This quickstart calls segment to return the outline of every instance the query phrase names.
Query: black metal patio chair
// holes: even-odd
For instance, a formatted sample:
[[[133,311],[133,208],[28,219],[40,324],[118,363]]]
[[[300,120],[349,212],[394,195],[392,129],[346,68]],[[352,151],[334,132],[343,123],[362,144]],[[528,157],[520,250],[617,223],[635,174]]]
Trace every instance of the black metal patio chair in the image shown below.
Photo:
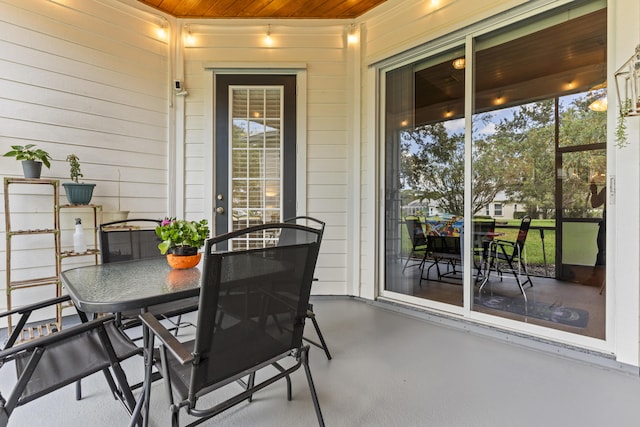
[[[0,314],[0,318],[17,315],[21,316],[0,353],[0,368],[15,364],[17,381],[10,393],[0,393],[0,426],[5,427],[15,409],[63,387],[95,373],[103,371],[114,397],[122,401],[129,412],[133,412],[135,400],[119,362],[141,353],[142,349],[134,344],[115,324],[113,316],[105,316],[41,336],[24,342],[20,342],[23,327],[27,324],[32,313],[63,303],[68,303],[70,297],[64,296],[32,304]],[[110,369],[114,372],[112,377]]]
[[[456,266],[462,262],[460,237],[456,236],[446,236],[426,235],[427,245],[426,251],[428,255],[433,262],[427,269],[426,278],[424,275],[424,267],[422,271],[419,284],[421,286],[423,280],[428,280],[430,270],[435,266],[437,274],[437,278],[439,281],[446,277],[453,278],[460,274]],[[446,266],[447,270],[443,272],[440,268],[441,265]]]
[[[423,270],[428,252],[427,248],[428,244],[422,223],[418,217],[412,216],[404,218],[411,243],[411,250],[403,267],[402,273],[404,274],[405,269],[408,267],[418,266],[422,270]],[[409,264],[413,259],[413,264],[409,265]]]
[[[100,224],[99,229],[100,233],[101,255],[102,263],[120,262],[133,260],[165,257],[158,248],[160,240],[155,231],[156,227],[161,224],[161,220],[149,219],[127,219]],[[176,335],[180,327],[193,324],[181,322],[183,314],[198,310],[198,298],[195,297],[169,303],[155,305],[148,308],[149,312],[153,313],[156,317],[166,319],[175,325],[173,329]],[[132,312],[116,313],[117,320],[126,328],[131,328],[140,324],[138,317],[139,311]]]
[[[474,266],[476,270],[476,282],[482,279],[482,271],[488,261],[490,243],[494,240],[495,226],[496,222],[495,219],[474,218],[472,223],[473,229],[473,252]]]
[[[147,313],[139,316],[151,333],[147,349],[153,351],[155,337],[161,342],[154,359],[159,365],[169,393],[172,426],[179,426],[179,414],[183,409],[189,414],[198,418],[192,425],[198,424],[245,400],[250,400],[254,393],[279,380],[287,379],[287,398],[291,400],[291,374],[303,366],[319,425],[324,424],[308,361],[309,345],[303,345],[303,335],[315,265],[318,256],[320,230],[293,224],[278,223],[259,225],[228,233],[208,240],[205,247],[200,303],[195,340],[181,343],[166,330],[154,316]],[[276,246],[234,250],[216,250],[216,244],[223,248],[234,248],[233,240],[254,241],[260,235],[279,236],[285,228],[299,236],[305,233],[312,235],[304,238],[307,243],[281,242]],[[241,386],[233,396],[211,406],[202,407],[200,397],[223,387],[235,387],[237,381]],[[150,397],[150,367],[148,367],[145,388],[147,404]],[[261,371],[260,382],[256,384],[256,371]],[[244,305],[238,305],[238,299],[244,300]]]
[[[303,339],[313,345],[323,350],[328,360],[332,359],[331,355],[323,335],[320,329],[315,312],[313,310],[313,304],[309,303],[307,312],[307,316],[312,322],[320,343],[303,336]],[[312,225],[319,229],[320,233],[318,239],[319,244],[321,244],[326,223],[320,220],[309,216],[298,216],[284,220],[285,223],[291,223],[296,224],[301,223],[308,226]],[[297,234],[287,229],[283,229],[282,233],[279,237],[279,244],[285,243],[289,240],[295,241],[296,236],[293,234]],[[308,235],[298,236],[298,238],[310,237],[314,238],[315,236]],[[314,278],[314,282],[319,279]]]
[[[491,242],[489,252],[489,265],[486,273],[487,277],[483,282],[479,290],[480,293],[488,281],[488,277],[491,271],[495,269],[501,280],[505,272],[509,272],[513,275],[526,304],[527,298],[524,287],[527,283],[533,288],[533,283],[527,269],[524,258],[524,247],[532,219],[528,216],[524,216],[521,221],[516,241],[509,241],[500,239],[496,239]],[[527,280],[521,281],[520,277],[523,272]]]

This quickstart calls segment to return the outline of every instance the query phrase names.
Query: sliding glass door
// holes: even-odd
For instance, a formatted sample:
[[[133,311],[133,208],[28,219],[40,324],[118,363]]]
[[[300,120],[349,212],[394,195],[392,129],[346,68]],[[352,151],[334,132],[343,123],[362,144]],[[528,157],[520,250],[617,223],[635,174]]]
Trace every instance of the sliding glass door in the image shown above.
[[[473,37],[473,55],[467,57],[462,43],[384,73],[385,141],[385,289],[386,294],[425,300],[425,305],[461,307],[474,311],[602,339],[605,331],[604,254],[606,174],[606,115],[602,110],[606,90],[606,3],[595,1],[549,13]],[[472,117],[465,117],[465,104],[471,102]],[[473,295],[466,308],[464,295]],[[468,75],[474,76],[471,84],[465,84]],[[466,294],[464,285],[472,287]]]

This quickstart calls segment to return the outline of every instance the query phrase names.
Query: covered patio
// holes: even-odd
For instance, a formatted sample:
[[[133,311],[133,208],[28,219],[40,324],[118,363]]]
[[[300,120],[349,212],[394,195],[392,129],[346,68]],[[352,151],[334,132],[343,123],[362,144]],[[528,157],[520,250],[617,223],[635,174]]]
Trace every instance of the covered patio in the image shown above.
[[[237,227],[307,215],[326,222],[311,293],[316,313],[334,360],[328,361],[321,350],[311,347],[311,364],[327,425],[614,425],[636,425],[640,384],[640,118],[623,116],[626,144],[617,143],[620,103],[614,71],[631,58],[640,42],[640,3],[636,0],[439,0],[375,0],[358,2],[362,9],[347,8],[344,1],[323,2],[313,16],[297,16],[298,7],[280,8],[287,18],[256,2],[213,2],[236,6],[207,16],[203,0],[0,0],[0,155],[15,145],[34,144],[50,154],[50,168],[43,169],[42,181],[67,181],[70,155],[80,159],[84,181],[96,184],[91,204],[60,214],[62,191],[51,200],[30,188],[20,190],[12,203],[16,228],[40,228],[41,220],[59,214],[52,242],[41,237],[11,246],[9,225],[0,228],[7,244],[0,247],[1,311],[65,294],[60,271],[99,263],[99,245],[76,257],[73,235],[79,217],[87,238],[104,222],[123,214],[129,218],[207,220],[214,236]],[[423,138],[424,153],[440,152],[438,170],[426,155],[418,164],[437,178],[456,165],[456,211],[470,231],[475,217],[488,217],[503,223],[529,216],[551,222],[540,269],[525,292],[532,306],[520,310],[523,295],[512,281],[493,279],[480,294],[470,261],[453,284],[413,268],[402,271],[409,251],[402,207],[425,194],[406,194],[408,177],[398,172],[415,149],[405,139],[437,134],[454,144],[438,146]],[[95,375],[84,385],[84,398],[76,403],[71,386],[15,411],[10,425],[119,425],[128,423],[127,413],[110,396],[102,376]],[[281,383],[212,421],[224,425],[312,425],[316,422],[310,396],[296,373],[293,402],[288,403]],[[486,199],[480,208],[472,204],[484,188],[472,182],[474,171],[496,164],[501,168],[484,170],[490,184],[508,176],[513,194]],[[538,59],[557,41],[552,33],[538,40],[538,30],[572,28],[553,62],[561,70],[545,79],[543,61],[526,56],[534,42]],[[606,285],[586,283],[592,264],[603,217],[606,221]],[[152,425],[165,425],[166,403],[161,383],[153,383]],[[583,125],[597,115],[585,103],[592,90],[608,96],[608,110],[598,112],[597,131]],[[534,146],[530,159],[546,158],[544,168],[528,170],[529,161],[514,147],[527,145],[535,137],[558,147]],[[23,177],[20,162],[0,156],[0,169],[5,178]],[[543,189],[548,200],[512,197],[519,184],[539,183],[526,191]],[[604,202],[595,209],[587,198],[594,174]],[[12,289],[11,282],[51,276],[46,284]],[[143,374],[139,358],[125,362],[133,382]],[[578,95],[583,108],[562,109],[561,97]],[[579,121],[561,120],[566,111],[585,113]],[[416,88],[435,99],[416,104]],[[590,61],[567,67],[575,52]],[[491,133],[509,116],[509,132]],[[0,370],[2,392],[12,369]],[[512,79],[496,84],[508,68]],[[467,260],[474,255],[467,233]],[[529,237],[540,240],[543,234],[534,228]],[[516,224],[503,233],[517,235]],[[582,150],[598,154],[585,160]],[[521,106],[530,116],[516,116]]]
[[[317,297],[313,301],[323,332],[334,357],[329,362],[320,349],[312,348],[310,360],[326,426],[460,426],[464,425],[536,427],[540,425],[635,425],[640,413],[636,403],[640,390],[637,373],[622,369],[612,360],[585,353],[580,354],[575,350],[557,347],[544,349],[545,343],[539,343],[538,348],[527,346],[518,337],[456,323],[452,318],[429,316],[393,304],[375,303],[347,297]],[[75,401],[73,385],[38,400],[35,405],[18,408],[12,416],[10,426],[31,426],[64,427],[92,425],[126,425],[128,418],[120,403],[112,398],[102,375],[96,374],[83,382],[84,398],[80,401]],[[252,403],[245,402],[212,420],[209,424],[219,426],[262,426],[315,425],[316,421],[311,400],[302,371],[293,376],[293,401],[287,402],[284,382],[280,382],[256,394]],[[163,383],[154,383],[152,394],[151,426],[169,425],[169,411]],[[133,380],[139,379],[141,361],[138,357],[124,367]],[[12,370],[3,368],[0,387],[4,389]],[[307,332],[312,338],[313,332],[308,324]],[[224,398],[224,392],[211,398]]]

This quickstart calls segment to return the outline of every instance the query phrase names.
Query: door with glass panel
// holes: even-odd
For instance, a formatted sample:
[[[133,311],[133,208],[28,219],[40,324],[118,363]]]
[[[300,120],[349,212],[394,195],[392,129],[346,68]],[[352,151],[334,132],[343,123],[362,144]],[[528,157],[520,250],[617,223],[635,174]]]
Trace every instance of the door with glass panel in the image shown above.
[[[606,124],[607,18],[606,1],[588,1],[570,5],[473,36],[472,46],[453,44],[406,64],[385,70],[380,84],[384,104],[382,157],[384,161],[385,216],[384,221],[384,295],[415,303],[437,307],[470,305],[471,310],[597,338],[605,338],[605,264]]]
[[[295,76],[279,75],[217,75],[216,80],[215,175],[214,196],[216,235],[254,225],[280,221],[295,215],[295,191],[296,115]],[[256,235],[233,243],[239,248],[260,247],[274,240],[275,236]]]

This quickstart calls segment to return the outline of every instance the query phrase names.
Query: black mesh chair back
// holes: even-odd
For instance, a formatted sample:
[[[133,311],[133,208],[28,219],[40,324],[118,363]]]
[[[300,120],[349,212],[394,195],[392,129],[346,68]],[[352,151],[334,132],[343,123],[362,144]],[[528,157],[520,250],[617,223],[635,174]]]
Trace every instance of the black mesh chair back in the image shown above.
[[[473,229],[474,233],[473,238],[474,246],[473,244],[474,249],[484,250],[487,242],[494,240],[491,234],[495,232],[495,219],[473,219]]]
[[[415,250],[419,247],[427,245],[427,240],[425,236],[423,227],[421,222],[419,218],[415,217],[406,217],[405,221],[410,238],[413,249]]]
[[[284,223],[305,225],[305,226],[317,228],[319,232],[318,236],[313,235],[305,231],[301,231],[299,230],[286,228],[282,230],[278,240],[278,245],[285,245],[295,243],[308,243],[316,240],[321,243],[326,223],[316,218],[306,216],[296,216],[296,217],[285,219]]]
[[[311,247],[310,245],[297,245],[252,250],[227,254],[223,256],[215,254],[207,262],[205,274],[211,286],[203,285],[201,292],[204,299],[218,299],[217,304],[209,310],[201,310],[198,322],[212,324],[220,312],[225,314],[223,324],[218,328],[200,329],[196,339],[194,351],[199,354],[211,354],[207,362],[197,365],[192,376],[196,388],[204,388],[241,374],[247,369],[260,363],[283,355],[293,348],[300,348],[305,318],[311,281],[302,286]],[[238,311],[234,295],[240,295],[251,304],[245,304],[245,310]]]
[[[323,350],[328,360],[332,360],[332,357],[318,323],[316,315],[313,309],[313,304],[310,303],[307,312],[307,317],[311,320],[319,340],[319,343],[311,339],[304,337],[303,339],[313,345]],[[314,236],[305,232],[301,232],[288,228],[282,230],[278,243],[280,245],[295,243],[308,243],[314,240]],[[320,233],[318,237],[318,242],[321,243],[326,223],[310,216],[298,216],[284,220],[285,223],[299,224],[317,228]],[[316,277],[314,281],[318,280]]]
[[[99,230],[100,232],[101,254],[102,262],[106,263],[159,257],[163,256],[157,247],[160,242],[159,238],[155,232],[155,228],[162,223],[158,220],[148,219],[129,219],[100,224]]]
[[[426,261],[428,241],[425,235],[422,223],[418,217],[413,216],[405,218],[405,223],[411,243],[411,250],[403,267],[403,274],[407,267],[418,266],[422,270]],[[409,262],[417,257],[420,261],[409,266]]]
[[[524,216],[521,221],[521,222],[517,238],[516,243],[519,253],[522,253],[531,223],[531,217],[527,216]]]
[[[106,223],[100,225],[101,256],[103,263],[119,262],[143,259],[164,257],[157,246],[161,241],[154,229],[161,224],[161,220],[149,219],[128,219]],[[149,312],[160,318],[167,318],[176,317],[174,330],[176,335],[181,324],[181,315],[198,310],[198,301],[197,297],[181,300],[152,306],[147,308]],[[138,312],[116,313],[117,321],[127,328],[139,325]]]
[[[303,334],[315,264],[318,255],[320,230],[293,224],[277,223],[260,225],[228,233],[208,240],[205,250],[196,335],[194,342],[182,343],[165,341],[161,326],[152,316],[142,315],[143,320],[163,343],[160,360],[163,374],[174,390],[168,393],[181,401],[172,403],[174,422],[180,409],[186,406],[189,414],[208,418],[252,396],[255,392],[277,380],[287,377],[302,365],[305,370],[319,423],[324,425],[307,360],[309,347],[303,344]],[[284,243],[270,247],[232,251],[217,251],[216,246],[233,247],[227,243],[230,239],[268,230],[270,235],[280,235],[285,229],[299,236],[310,233],[303,239],[309,243]],[[198,397],[203,394],[239,380],[248,375],[249,379],[245,389],[225,403],[218,404],[215,408],[197,409]],[[255,372],[270,365],[276,366],[276,370],[265,371],[270,377],[255,385]],[[297,363],[285,370],[278,361],[292,356]],[[197,356],[187,363],[171,356],[181,354]],[[168,351],[167,345],[179,346]]]
[[[495,231],[495,226],[496,222],[495,219],[473,219],[473,245],[474,265],[476,269],[476,281],[482,279],[482,269],[484,264],[487,260],[489,251],[489,247],[494,238],[493,234]]]
[[[448,236],[441,236],[429,235],[427,237],[428,245],[428,249],[434,257],[437,256],[443,258],[452,258],[461,259],[461,250],[460,237]]]
[[[521,221],[516,241],[510,241],[498,239],[491,242],[489,253],[490,260],[487,272],[487,276],[484,280],[479,290],[480,294],[488,281],[491,271],[495,269],[502,278],[503,272],[509,272],[513,275],[526,304],[527,298],[523,285],[529,284],[532,288],[533,283],[527,269],[524,259],[524,247],[532,219],[528,216],[524,216]],[[502,268],[497,261],[504,261],[508,265]],[[522,282],[519,275],[524,272],[526,279]]]
[[[316,228],[320,232],[318,236],[294,229],[286,228],[282,230],[277,242],[278,246],[299,243],[313,243],[317,237],[319,245],[321,243],[325,225],[324,221],[308,216],[296,216],[296,217],[285,219],[284,222],[288,224],[298,224]],[[304,340],[323,350],[327,359],[331,360],[331,354],[323,335],[315,313],[313,310],[313,304],[310,303],[307,312],[307,316],[311,321],[320,341],[319,343],[311,339],[305,337]],[[314,280],[318,280],[316,277]]]

